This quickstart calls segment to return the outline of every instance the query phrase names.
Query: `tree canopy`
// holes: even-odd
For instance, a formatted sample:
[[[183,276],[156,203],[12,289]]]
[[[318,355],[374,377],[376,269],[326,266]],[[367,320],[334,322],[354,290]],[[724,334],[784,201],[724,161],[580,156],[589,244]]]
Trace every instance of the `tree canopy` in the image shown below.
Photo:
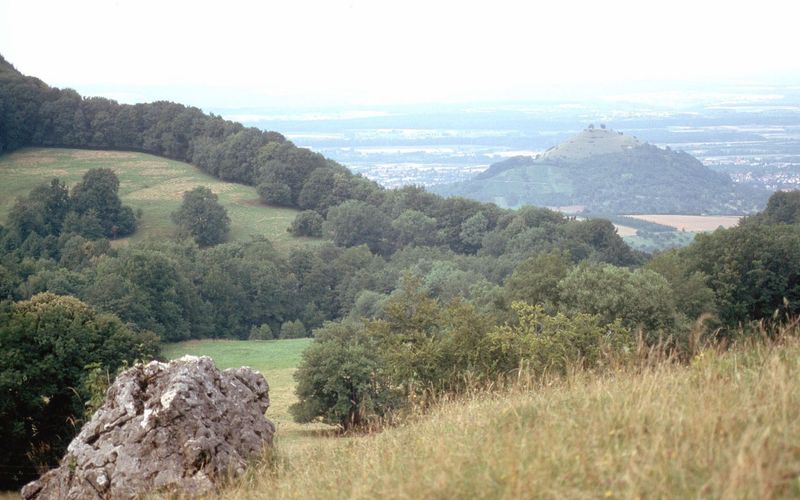
[[[230,220],[227,214],[227,210],[218,202],[218,196],[205,186],[200,186],[184,193],[182,203],[179,209],[172,214],[172,219],[182,231],[189,235],[202,247],[210,246],[226,241],[230,228]]]
[[[53,465],[61,456],[70,440],[77,431],[84,412],[84,403],[89,397],[84,383],[87,375],[86,366],[94,362],[112,372],[124,364],[140,359],[150,359],[158,353],[158,338],[149,333],[134,333],[115,316],[99,313],[76,298],[43,292],[28,300],[6,305],[0,314],[0,439],[3,443],[0,459],[0,488],[9,489],[37,476],[37,467]]]

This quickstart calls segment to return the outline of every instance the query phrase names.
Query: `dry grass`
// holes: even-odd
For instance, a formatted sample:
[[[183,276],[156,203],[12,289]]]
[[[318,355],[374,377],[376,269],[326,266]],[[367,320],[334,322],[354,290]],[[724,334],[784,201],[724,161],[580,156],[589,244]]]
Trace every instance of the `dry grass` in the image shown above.
[[[614,224],[615,227],[619,236],[625,237],[626,236],[637,236],[637,229],[627,226],[616,224]]]
[[[221,498],[569,498],[765,498],[800,496],[800,342],[791,338],[785,345],[759,345],[720,353],[705,349],[688,364],[662,363],[643,368],[632,367],[601,375],[577,372],[564,379],[492,393],[480,393],[456,402],[444,402],[430,414],[375,435],[342,437],[317,437],[307,446],[285,446],[279,435],[274,455],[220,493]]]
[[[713,231],[719,227],[728,228],[736,226],[741,218],[741,216],[706,216],[684,215],[668,215],[646,214],[644,215],[628,215],[626,216],[673,227],[679,230],[683,230],[691,232],[700,232]]]

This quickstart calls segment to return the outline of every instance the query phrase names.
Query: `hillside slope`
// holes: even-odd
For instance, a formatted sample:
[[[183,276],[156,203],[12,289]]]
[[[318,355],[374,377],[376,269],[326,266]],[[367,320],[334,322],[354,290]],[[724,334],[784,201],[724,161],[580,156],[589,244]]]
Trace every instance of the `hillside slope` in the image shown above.
[[[712,171],[689,154],[658,148],[612,130],[591,128],[536,157],[516,157],[493,165],[470,181],[433,187],[432,191],[445,195],[459,195],[497,204],[503,207],[515,208],[526,204],[553,207],[570,207],[595,213],[615,214],[638,213],[714,214],[743,214],[753,212],[763,207],[769,194],[735,184],[728,176]]]
[[[722,355],[710,349],[697,355],[689,365],[666,362],[644,367],[625,367],[606,375],[579,372],[563,380],[442,403],[431,414],[377,434],[339,438],[317,435],[317,443],[303,448],[284,448],[278,432],[277,454],[220,493],[221,498],[398,498],[760,498],[796,497],[800,492],[797,476],[800,465],[800,386],[794,382],[800,374],[800,344],[795,337],[780,345],[736,349]]]
[[[255,187],[221,181],[188,164],[143,153],[49,148],[28,148],[0,157],[0,216],[0,224],[4,223],[8,213],[18,196],[24,196],[35,186],[56,177],[71,185],[76,183],[86,171],[92,168],[112,168],[120,179],[120,196],[124,204],[129,205],[136,211],[141,210],[138,231],[127,240],[167,237],[175,233],[176,228],[169,215],[179,207],[184,192],[201,185],[209,188],[218,195],[231,220],[231,240],[249,240],[251,236],[265,236],[280,249],[303,245],[312,240],[293,237],[286,231],[298,211],[293,209],[266,206],[260,203]]]

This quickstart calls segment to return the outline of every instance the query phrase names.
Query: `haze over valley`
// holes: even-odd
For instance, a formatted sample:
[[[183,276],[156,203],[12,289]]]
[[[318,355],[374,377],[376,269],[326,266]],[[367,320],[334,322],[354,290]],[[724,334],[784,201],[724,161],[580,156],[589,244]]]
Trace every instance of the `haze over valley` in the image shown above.
[[[262,108],[216,108],[211,111],[235,120],[269,130],[284,130],[287,136],[299,145],[311,148],[388,187],[414,184],[428,186],[467,180],[494,163],[513,156],[539,154],[572,136],[590,124],[607,126],[658,146],[687,152],[712,169],[730,175],[734,181],[771,190],[794,189],[800,186],[800,88],[796,86],[734,86],[721,90],[688,90],[684,92],[643,92],[620,96],[609,95],[570,101],[544,101],[538,102],[350,107],[309,110]]]

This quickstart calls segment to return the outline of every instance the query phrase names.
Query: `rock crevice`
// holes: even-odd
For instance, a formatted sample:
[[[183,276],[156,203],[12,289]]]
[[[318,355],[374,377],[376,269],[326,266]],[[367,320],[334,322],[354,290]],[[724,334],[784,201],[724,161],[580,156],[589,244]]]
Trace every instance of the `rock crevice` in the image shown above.
[[[131,498],[155,490],[175,491],[194,496],[213,490],[218,480],[231,474],[237,475],[244,471],[247,460],[259,454],[263,447],[271,445],[275,427],[263,416],[269,405],[269,387],[263,376],[249,368],[217,370],[210,358],[187,356],[169,363],[154,362],[137,365],[121,374],[107,392],[105,402],[70,444],[58,467],[22,489],[23,499],[46,498]]]

